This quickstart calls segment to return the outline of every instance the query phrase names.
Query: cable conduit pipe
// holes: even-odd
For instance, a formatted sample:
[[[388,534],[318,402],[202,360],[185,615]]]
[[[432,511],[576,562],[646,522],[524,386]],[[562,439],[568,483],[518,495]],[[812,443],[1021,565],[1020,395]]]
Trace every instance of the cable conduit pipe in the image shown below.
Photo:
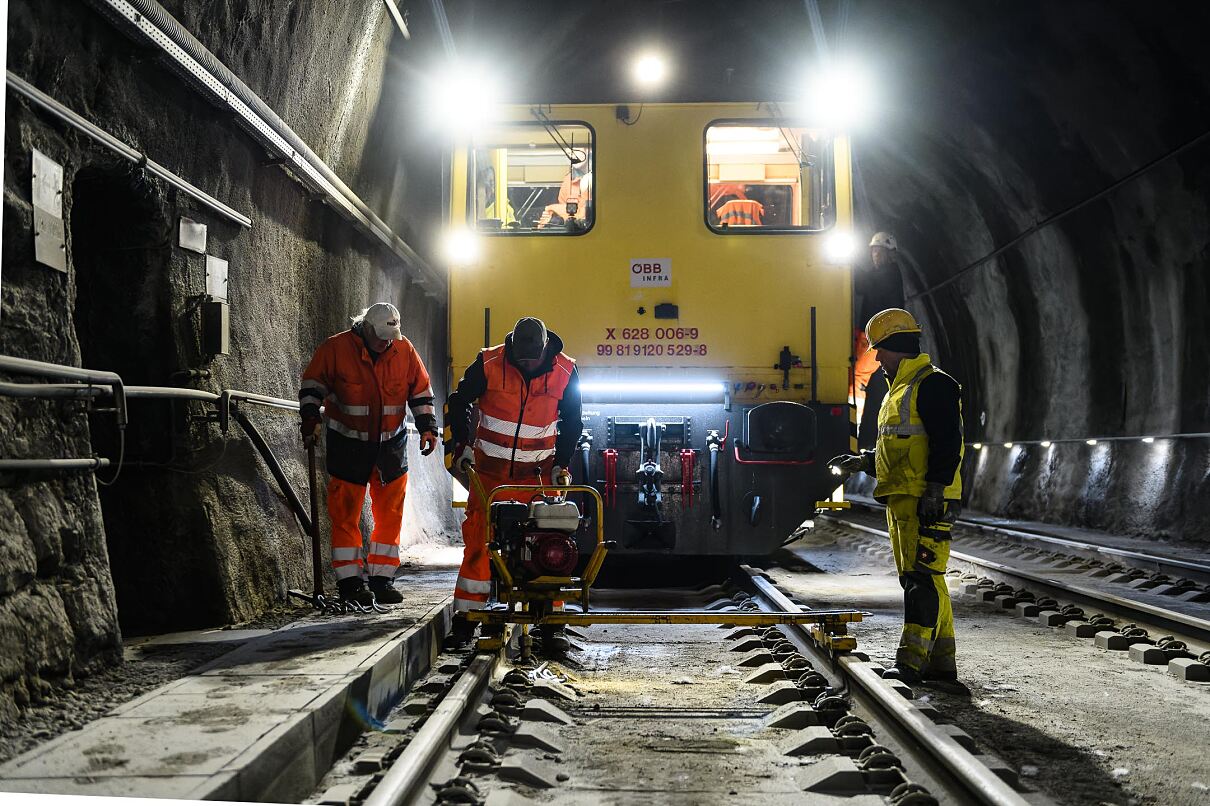
[[[69,469],[88,469],[93,470],[110,467],[110,459],[99,457],[91,458],[45,459],[0,459],[0,471],[62,470]]]
[[[106,389],[102,387],[84,384],[28,384],[5,382],[0,382],[0,397],[47,399],[87,399],[99,396],[106,393]]]
[[[100,385],[112,389],[115,405],[115,412],[119,429],[124,429],[128,421],[126,398],[123,382],[120,376],[113,372],[99,371],[20,358],[0,355],[0,371],[20,375],[82,381],[88,384]]]
[[[155,0],[87,0],[122,30],[160,50],[170,61],[170,66],[221,106],[231,109],[252,136],[286,159],[304,183],[321,193],[347,218],[384,244],[415,271],[415,277],[425,288],[425,294],[434,297],[444,297],[446,280],[371,210],[311,148],[263,101]]]
[[[15,74],[11,71],[6,72],[6,82],[9,89],[25,98],[57,119],[83,133],[99,143],[166,182],[173,187],[198,201],[213,211],[246,228],[251,228],[251,219],[201,190],[111,134],[102,129]]]

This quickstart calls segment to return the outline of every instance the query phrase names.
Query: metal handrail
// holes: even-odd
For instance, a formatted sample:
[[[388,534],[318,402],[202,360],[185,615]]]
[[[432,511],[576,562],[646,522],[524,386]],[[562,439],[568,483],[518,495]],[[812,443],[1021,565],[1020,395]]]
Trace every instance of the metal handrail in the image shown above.
[[[127,414],[126,398],[123,381],[119,375],[112,372],[91,370],[83,368],[8,356],[0,356],[0,371],[26,376],[74,380],[83,381],[87,384],[109,387],[112,391],[115,403],[115,412],[119,429],[124,429],[128,421]]]
[[[301,405],[296,401],[246,391],[229,389],[218,392],[177,387],[125,386],[118,374],[0,355],[0,371],[40,377],[77,379],[87,382],[78,384],[22,384],[0,381],[0,397],[37,398],[92,398],[108,394],[113,395],[121,429],[127,422],[126,398],[185,400],[214,404],[218,410],[218,419],[222,433],[226,435],[232,415],[261,455],[295,515],[307,531],[311,531],[312,521],[299,495],[287,478],[280,463],[267,442],[236,404],[245,403],[283,410],[299,411]],[[0,459],[0,470],[67,469],[95,469],[110,466],[110,459],[96,457],[88,459]]]

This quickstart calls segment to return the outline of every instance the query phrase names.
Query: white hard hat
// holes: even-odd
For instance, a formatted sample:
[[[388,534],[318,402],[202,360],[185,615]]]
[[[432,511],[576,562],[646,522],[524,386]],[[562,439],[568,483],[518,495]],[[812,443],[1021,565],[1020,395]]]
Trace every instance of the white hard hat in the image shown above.
[[[400,326],[400,315],[398,310],[394,305],[384,302],[379,302],[367,308],[363,315],[363,321],[370,326],[377,337],[385,341],[398,340],[403,338]]]
[[[874,234],[869,244],[870,247],[882,247],[892,251],[897,250],[897,242],[893,235],[885,231],[881,231]]]

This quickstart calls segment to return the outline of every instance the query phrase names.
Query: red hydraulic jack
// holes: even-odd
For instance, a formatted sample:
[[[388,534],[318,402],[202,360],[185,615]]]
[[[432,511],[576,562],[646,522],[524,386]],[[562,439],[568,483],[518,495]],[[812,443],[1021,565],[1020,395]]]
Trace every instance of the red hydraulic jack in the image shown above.
[[[601,452],[604,464],[605,481],[603,498],[605,505],[611,507],[616,506],[617,488],[617,469],[618,453],[616,449],[606,449]]]
[[[682,449],[679,454],[681,466],[681,482],[682,506],[686,508],[692,505],[694,493],[694,472],[696,451],[690,449]]]

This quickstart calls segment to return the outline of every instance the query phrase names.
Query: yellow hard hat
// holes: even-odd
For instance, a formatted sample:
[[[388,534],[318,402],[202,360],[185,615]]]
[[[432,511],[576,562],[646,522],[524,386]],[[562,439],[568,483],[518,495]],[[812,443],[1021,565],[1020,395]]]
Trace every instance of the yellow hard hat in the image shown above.
[[[867,338],[871,348],[875,347],[887,337],[900,333],[921,333],[922,329],[911,313],[901,308],[888,308],[873,315],[865,327]]]

